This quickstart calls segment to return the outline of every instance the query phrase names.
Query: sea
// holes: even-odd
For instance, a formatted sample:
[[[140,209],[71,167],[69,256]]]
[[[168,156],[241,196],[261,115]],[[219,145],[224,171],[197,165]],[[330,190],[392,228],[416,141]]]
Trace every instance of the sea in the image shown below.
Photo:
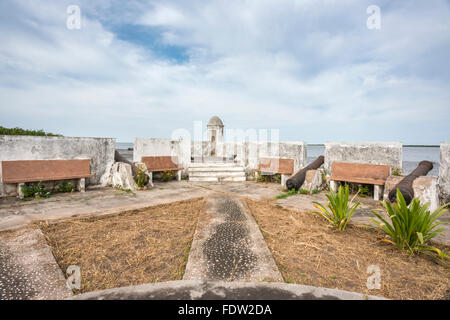
[[[439,176],[440,149],[439,146],[403,146],[403,174],[409,174],[415,169],[420,161],[427,160],[433,163],[433,169],[427,174],[430,176]],[[311,162],[319,156],[324,154],[324,145],[307,145],[307,163]],[[124,156],[131,161],[133,157],[133,143],[117,142],[116,145],[116,149]]]

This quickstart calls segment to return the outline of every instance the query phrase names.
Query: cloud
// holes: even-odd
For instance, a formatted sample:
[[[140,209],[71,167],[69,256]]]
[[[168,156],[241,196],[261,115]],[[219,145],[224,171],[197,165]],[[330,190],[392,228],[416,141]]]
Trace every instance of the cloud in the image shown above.
[[[67,30],[66,25],[68,1],[4,1],[0,6],[0,70],[0,116],[3,125],[39,128],[68,135],[113,136],[122,141],[131,141],[135,137],[170,137],[172,130],[181,127],[192,129],[192,120],[206,120],[217,113],[229,128],[281,128],[281,139],[320,142],[334,140],[400,140],[406,143],[437,143],[450,138],[450,130],[445,124],[450,115],[449,90],[450,70],[447,61],[450,50],[450,7],[447,1],[378,1],[382,13],[381,30],[368,30],[366,26],[366,8],[373,3],[369,1],[297,1],[293,0],[163,1],[78,1],[82,11],[82,30]]]

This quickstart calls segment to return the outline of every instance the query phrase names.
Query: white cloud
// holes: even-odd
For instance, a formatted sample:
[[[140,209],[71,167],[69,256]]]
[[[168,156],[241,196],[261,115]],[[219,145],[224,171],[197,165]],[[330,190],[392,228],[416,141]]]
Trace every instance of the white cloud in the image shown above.
[[[221,116],[227,125],[245,128],[281,128],[282,138],[307,141],[376,139],[391,140],[398,137],[408,143],[434,143],[450,138],[450,131],[445,138],[431,130],[450,117],[449,83],[450,73],[445,60],[450,50],[449,5],[445,1],[413,2],[416,6],[385,1],[381,4],[382,28],[379,32],[368,30],[365,24],[367,1],[207,1],[194,1],[127,2],[131,10],[126,10],[124,2],[102,1],[100,5],[82,0],[83,28],[77,32],[65,29],[66,2],[32,1],[7,2],[2,10],[0,56],[0,116],[6,125],[18,125],[45,129],[71,135],[113,136],[130,141],[136,136],[170,136],[171,130],[183,126],[190,128],[193,120],[207,120],[213,113]],[[134,23],[153,32],[158,39],[149,39],[149,43],[172,45],[183,48],[189,56],[189,60],[181,63],[146,46],[136,42],[132,33],[120,40],[111,27],[119,27],[125,23]],[[425,129],[423,141],[412,141],[421,122]],[[438,70],[430,76],[428,70]]]

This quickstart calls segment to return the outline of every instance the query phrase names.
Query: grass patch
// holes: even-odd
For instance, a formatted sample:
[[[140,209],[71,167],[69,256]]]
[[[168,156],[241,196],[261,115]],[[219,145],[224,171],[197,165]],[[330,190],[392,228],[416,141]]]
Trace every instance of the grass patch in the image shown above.
[[[323,219],[307,212],[301,212],[277,207],[268,202],[253,201],[248,199],[247,202],[252,213],[263,232],[264,237],[286,282],[293,282],[300,284],[325,287],[358,292],[368,295],[377,295],[395,299],[450,299],[450,269],[432,258],[423,254],[411,255],[398,251],[394,246],[377,240],[377,230],[373,228],[363,228],[350,223],[344,231],[337,231]],[[367,269],[371,265],[379,265],[381,272],[381,290],[369,290],[366,286],[368,276]],[[449,252],[450,246],[434,243],[437,248]]]
[[[82,287],[79,293],[125,286],[182,279],[191,245],[199,212],[202,208],[203,199],[196,199],[125,212],[118,214],[99,217],[65,219],[49,224],[41,222],[40,226],[49,244],[58,263],[64,273],[69,265],[77,265],[81,268]]]
[[[318,189],[314,189],[310,191],[305,189],[300,189],[297,191],[294,189],[289,190],[289,191],[281,193],[276,196],[276,199],[284,199],[291,196],[299,194],[304,195],[313,195],[319,193],[319,191]]]

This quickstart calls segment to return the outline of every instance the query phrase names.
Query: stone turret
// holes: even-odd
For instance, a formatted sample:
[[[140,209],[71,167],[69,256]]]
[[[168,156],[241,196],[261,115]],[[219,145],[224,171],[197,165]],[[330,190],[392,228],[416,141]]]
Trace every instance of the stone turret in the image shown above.
[[[220,118],[216,116],[213,116],[208,123],[207,128],[208,140],[211,144],[211,156],[215,156],[216,152],[216,145],[218,141],[219,143],[223,142],[223,139],[224,125]]]
[[[215,116],[213,116],[209,121],[207,127],[208,137],[208,141],[213,142],[219,141],[219,142],[223,141],[223,135],[224,127],[223,123],[219,117]]]

